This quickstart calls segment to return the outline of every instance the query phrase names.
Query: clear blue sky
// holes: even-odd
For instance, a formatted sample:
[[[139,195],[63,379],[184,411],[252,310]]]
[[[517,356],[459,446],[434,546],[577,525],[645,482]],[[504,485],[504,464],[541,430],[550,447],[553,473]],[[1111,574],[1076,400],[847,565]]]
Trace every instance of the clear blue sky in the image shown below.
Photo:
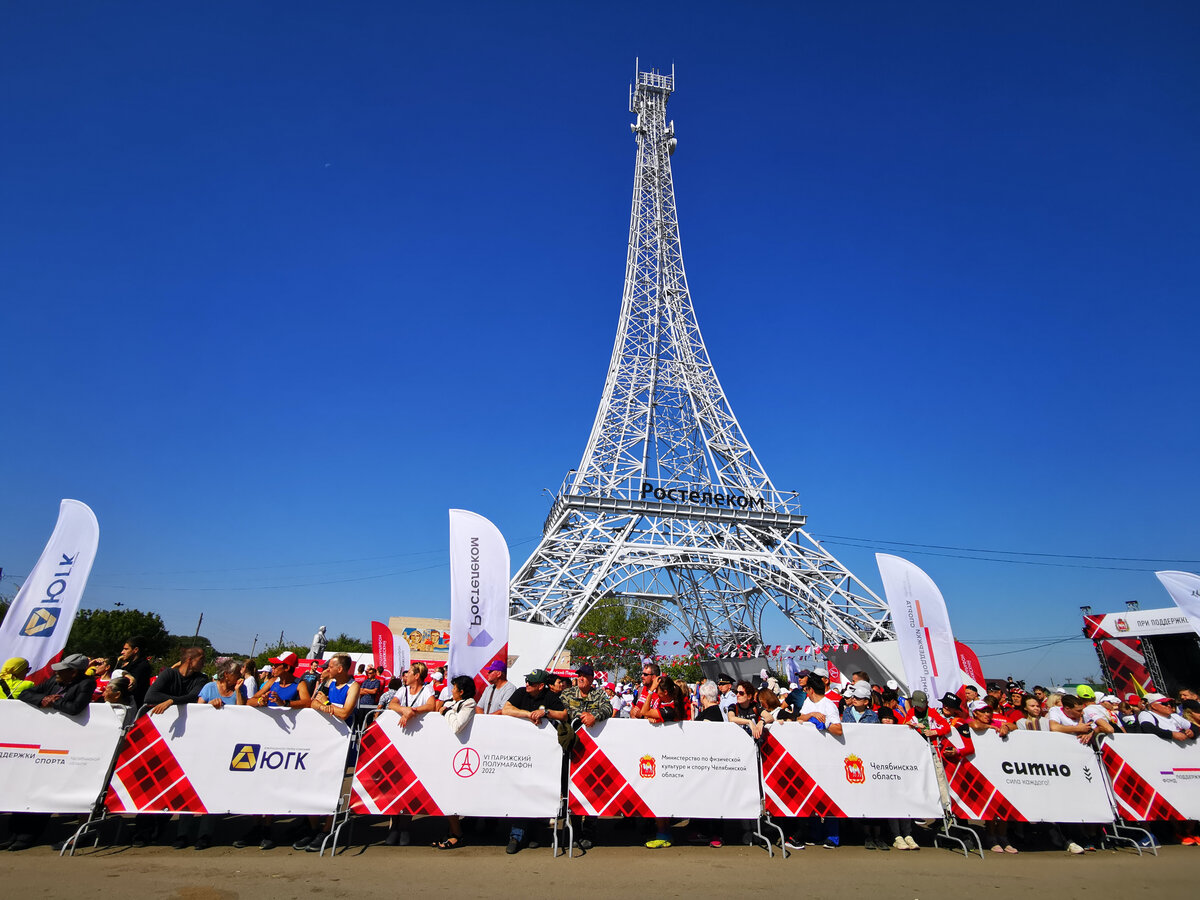
[[[0,33],[0,324],[4,336],[1,555],[7,595],[41,552],[62,496],[87,501],[101,521],[101,547],[84,605],[153,608],[176,633],[202,629],[223,650],[279,635],[306,642],[318,624],[364,636],[373,617],[448,614],[446,508],[465,506],[493,519],[512,543],[514,567],[534,548],[552,491],[580,457],[599,398],[619,310],[635,148],[625,104],[634,65],[677,66],[675,172],[685,261],[702,330],[735,412],[778,487],[798,490],[814,534],[878,591],[875,549],[910,556],[941,585],[960,636],[975,643],[989,673],[1063,678],[1097,669],[1086,641],[988,658],[1078,631],[1078,606],[1169,605],[1154,568],[1200,569],[1196,347],[1200,185],[1200,14],[1197,4],[1064,3],[999,9],[967,4],[462,4],[278,3],[9,4]],[[1033,565],[896,543],[1052,554]],[[779,621],[766,634],[774,644],[798,639]]]

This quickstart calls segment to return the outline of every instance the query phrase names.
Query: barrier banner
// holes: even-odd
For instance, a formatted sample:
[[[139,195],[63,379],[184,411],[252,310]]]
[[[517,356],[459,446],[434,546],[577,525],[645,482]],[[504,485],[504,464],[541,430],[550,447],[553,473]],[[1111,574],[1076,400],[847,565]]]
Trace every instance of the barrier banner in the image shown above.
[[[86,813],[91,811],[102,791],[122,731],[124,711],[103,703],[91,704],[77,716],[43,710],[17,700],[1,700],[0,705],[0,812]]]
[[[965,757],[947,756],[944,761],[953,814],[961,818],[981,820],[997,819],[1032,822],[1112,822],[1114,813],[1095,752],[1072,735],[1061,733],[1016,731],[1004,738],[993,732],[972,735],[974,753]]]
[[[940,818],[942,814],[932,755],[928,743],[912,729],[895,726],[844,724],[842,739],[803,723],[785,722],[770,725],[762,749],[763,784],[766,810],[770,815],[790,817],[815,815],[854,818]]]
[[[281,709],[228,706],[216,709],[206,704],[190,704],[140,718],[129,732],[105,799],[109,812],[167,813],[298,814],[321,815],[335,812],[343,781],[351,731],[344,722],[310,709]]]
[[[629,817],[685,817],[754,819],[760,812],[759,778],[756,747],[751,737],[736,724],[689,721],[656,725],[640,720],[610,719],[589,728],[580,728],[572,754],[569,781],[569,804],[572,812],[590,815],[623,815]]]
[[[1101,759],[1112,784],[1120,817],[1132,821],[1200,819],[1200,747],[1194,741],[1183,743],[1168,741],[1151,734],[1118,734],[1106,739],[1101,748]]]
[[[497,817],[548,817],[557,814],[563,754],[553,725],[547,722],[538,726],[514,717],[476,715],[458,736],[442,716],[431,712],[417,717],[403,728],[395,711],[381,713],[364,734],[351,789],[351,809],[358,814],[383,814],[475,815]]]

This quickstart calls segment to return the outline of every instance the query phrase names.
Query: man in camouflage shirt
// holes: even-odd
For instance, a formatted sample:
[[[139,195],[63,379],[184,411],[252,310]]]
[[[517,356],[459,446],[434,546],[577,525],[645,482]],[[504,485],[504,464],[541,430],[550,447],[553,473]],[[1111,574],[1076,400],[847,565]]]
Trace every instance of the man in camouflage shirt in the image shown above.
[[[581,724],[589,727],[612,716],[613,710],[605,691],[595,689],[594,682],[595,673],[593,667],[585,664],[576,669],[575,684],[562,692],[561,698],[568,711],[568,722],[577,727]]]
[[[612,706],[605,691],[595,687],[594,682],[595,675],[593,667],[585,664],[576,669],[575,684],[561,692],[561,699],[568,712],[567,721],[561,723],[560,740],[565,751],[563,776],[565,790],[565,780],[570,752],[575,741],[575,730],[580,727],[590,727],[613,716]],[[581,817],[576,833],[578,847],[586,851],[593,847],[594,823],[590,817]]]

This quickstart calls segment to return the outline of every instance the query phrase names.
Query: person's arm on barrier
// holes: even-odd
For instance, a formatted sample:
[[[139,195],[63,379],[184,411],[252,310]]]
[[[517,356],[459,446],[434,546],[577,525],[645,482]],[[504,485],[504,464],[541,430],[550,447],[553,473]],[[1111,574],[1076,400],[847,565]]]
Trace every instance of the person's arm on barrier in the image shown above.
[[[267,707],[268,697],[276,682],[276,678],[269,680],[264,680],[263,684],[254,695],[247,700],[247,705],[258,707]]]
[[[308,708],[311,704],[311,698],[307,684],[302,680],[296,682],[297,686],[297,696],[295,700],[290,701],[287,705],[289,708],[296,709]]]
[[[95,690],[95,679],[87,676],[78,679],[68,686],[61,695],[51,698],[51,702],[45,705],[52,709],[70,715],[77,715],[88,707]]]

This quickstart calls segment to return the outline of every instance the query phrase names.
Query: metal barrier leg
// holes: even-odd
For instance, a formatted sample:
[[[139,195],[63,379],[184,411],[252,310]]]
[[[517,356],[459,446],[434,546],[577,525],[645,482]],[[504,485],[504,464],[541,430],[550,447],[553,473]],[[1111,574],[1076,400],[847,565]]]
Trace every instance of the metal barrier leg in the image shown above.
[[[1115,820],[1111,825],[1112,833],[1108,830],[1110,826],[1104,826],[1102,832],[1106,840],[1118,843],[1127,843],[1135,849],[1139,856],[1143,855],[1142,851],[1144,846],[1156,856],[1158,855],[1158,844],[1151,833],[1146,828],[1124,824],[1119,820]],[[1135,836],[1139,834],[1145,836],[1140,839]],[[1148,843],[1143,844],[1143,840]]]
[[[321,843],[319,857],[323,857],[327,846],[330,848],[330,854],[331,858],[336,855],[339,839],[343,828],[349,824],[351,813],[349,806],[351,796],[347,793],[341,796],[338,806],[333,815],[329,834],[325,836]]]
[[[970,854],[967,841],[955,836],[955,832],[959,832],[965,835],[976,845],[977,851],[981,860],[986,858],[978,835],[974,829],[961,825],[951,816],[946,816],[943,821],[943,829],[939,832],[935,832],[933,838],[935,846],[940,846],[939,840],[944,840],[956,844],[963,853],[965,858],[969,858]]]
[[[764,812],[760,820],[768,828],[772,828],[779,833],[779,844],[781,851],[781,858],[787,859],[790,854],[786,845],[786,836],[784,831],[781,826],[777,825],[769,814]]]

